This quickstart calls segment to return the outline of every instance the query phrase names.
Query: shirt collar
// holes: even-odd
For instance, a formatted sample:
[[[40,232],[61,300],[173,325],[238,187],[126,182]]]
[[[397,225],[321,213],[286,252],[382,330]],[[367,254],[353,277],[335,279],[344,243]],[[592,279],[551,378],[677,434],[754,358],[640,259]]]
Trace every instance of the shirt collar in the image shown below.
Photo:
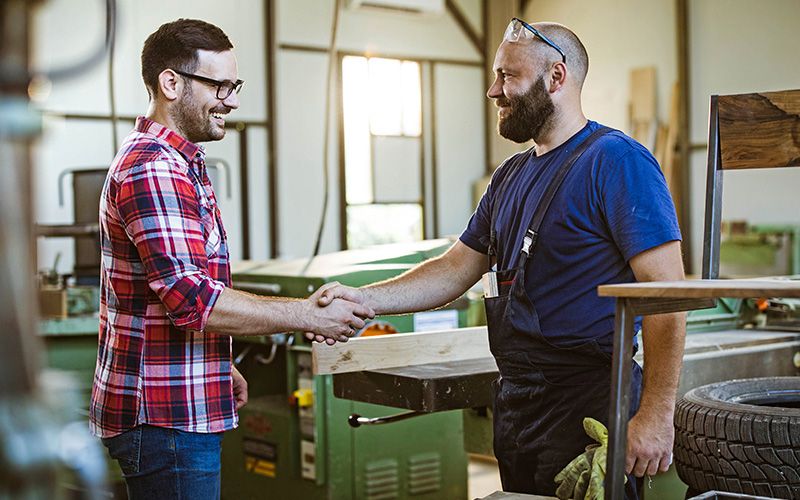
[[[205,155],[205,148],[189,141],[177,133],[159,123],[142,116],[136,118],[135,131],[152,135],[162,140],[182,154],[190,163],[198,156],[202,159]]]

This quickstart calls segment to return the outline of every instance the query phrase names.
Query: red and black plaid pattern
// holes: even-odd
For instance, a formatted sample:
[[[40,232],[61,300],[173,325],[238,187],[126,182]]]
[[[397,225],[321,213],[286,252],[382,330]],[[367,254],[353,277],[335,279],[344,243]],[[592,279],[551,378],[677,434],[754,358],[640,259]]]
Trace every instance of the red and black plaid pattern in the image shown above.
[[[237,425],[231,378],[231,337],[204,331],[207,320],[220,292],[231,283],[227,239],[204,161],[204,150],[158,123],[140,117],[111,165],[100,200],[100,217],[102,257],[99,347],[90,408],[90,423],[93,434],[110,438],[142,423],[194,432],[218,432],[230,429]]]

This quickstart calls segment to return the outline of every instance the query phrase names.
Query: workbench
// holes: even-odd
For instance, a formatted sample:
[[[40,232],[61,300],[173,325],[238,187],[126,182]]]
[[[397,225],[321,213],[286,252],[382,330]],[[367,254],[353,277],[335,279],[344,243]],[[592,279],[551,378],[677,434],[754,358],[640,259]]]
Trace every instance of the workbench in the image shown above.
[[[333,374],[333,392],[336,397],[410,410],[420,414],[493,405],[492,383],[499,375],[492,357],[482,358]],[[619,419],[616,415],[628,415],[629,393],[618,388],[629,386],[629,380],[620,373],[629,374],[632,356],[633,318],[637,315],[680,310],[697,303],[697,299],[720,297],[800,297],[800,280],[773,280],[768,282],[749,280],[739,282],[706,280],[662,284],[646,283],[601,287],[601,294],[608,296],[620,295],[617,306],[617,329],[615,336],[611,417],[609,427],[611,451],[625,449],[627,419]],[[693,387],[732,378],[797,375],[792,357],[800,348],[800,330],[780,331],[731,328],[718,331],[698,333],[687,336],[679,397]],[[625,457],[620,453],[611,455],[609,468],[619,471]],[[610,480],[608,492],[615,486]],[[642,363],[641,352],[636,359]],[[388,418],[372,420],[392,421]]]
[[[697,303],[707,299],[716,299],[725,297],[748,298],[800,298],[800,280],[793,278],[775,278],[773,279],[729,280],[710,279],[663,282],[647,282],[600,286],[597,293],[602,297],[616,297],[616,314],[612,368],[611,404],[609,425],[608,456],[606,483],[606,500],[624,498],[624,474],[628,419],[630,403],[630,383],[632,350],[634,335],[634,320],[636,316],[677,312],[696,308]]]

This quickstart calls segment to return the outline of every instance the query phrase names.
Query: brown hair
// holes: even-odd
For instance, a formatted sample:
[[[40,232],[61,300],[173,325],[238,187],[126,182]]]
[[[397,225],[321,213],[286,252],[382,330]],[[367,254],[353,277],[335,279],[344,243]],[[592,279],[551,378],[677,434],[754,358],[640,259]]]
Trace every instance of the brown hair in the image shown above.
[[[159,74],[166,69],[176,69],[192,74],[196,69],[198,61],[197,50],[204,50],[219,52],[232,49],[233,46],[226,34],[218,27],[205,21],[190,19],[180,19],[162,25],[148,37],[144,44],[141,55],[142,77],[151,99],[157,95]]]

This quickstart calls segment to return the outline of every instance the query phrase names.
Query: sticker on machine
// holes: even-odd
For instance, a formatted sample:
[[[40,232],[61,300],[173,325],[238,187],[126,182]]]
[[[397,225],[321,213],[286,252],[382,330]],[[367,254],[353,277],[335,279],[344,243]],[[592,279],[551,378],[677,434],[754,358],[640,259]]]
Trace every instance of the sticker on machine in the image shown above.
[[[250,438],[243,438],[243,452],[246,471],[272,478],[276,478],[277,450],[277,445],[263,440]]]
[[[458,310],[454,309],[447,309],[445,310],[431,311],[413,314],[414,332],[446,330],[458,328]]]

